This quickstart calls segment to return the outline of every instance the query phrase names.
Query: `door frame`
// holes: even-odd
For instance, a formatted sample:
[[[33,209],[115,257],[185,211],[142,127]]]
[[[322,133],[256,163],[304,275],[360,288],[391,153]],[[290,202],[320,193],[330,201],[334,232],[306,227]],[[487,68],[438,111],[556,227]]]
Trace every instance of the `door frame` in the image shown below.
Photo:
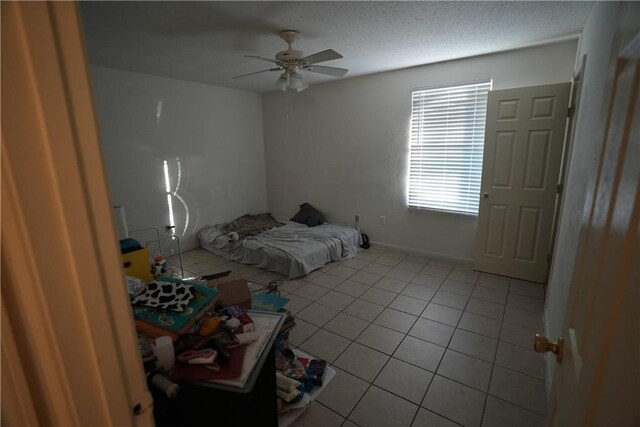
[[[551,239],[548,251],[548,256],[549,268],[547,272],[547,284],[552,270],[553,257],[555,250],[555,246],[559,229],[559,221],[564,205],[564,199],[567,173],[570,166],[570,155],[574,143],[575,129],[580,97],[582,89],[582,81],[585,71],[587,55],[585,53],[581,59],[581,65],[577,72],[575,72],[572,78],[572,85],[570,95],[569,107],[564,140],[560,171],[558,182],[558,189],[552,227]]]
[[[153,425],[151,397],[147,389],[118,247],[94,110],[78,6],[76,2],[2,2],[2,128],[1,132],[2,264],[2,421],[8,425]]]

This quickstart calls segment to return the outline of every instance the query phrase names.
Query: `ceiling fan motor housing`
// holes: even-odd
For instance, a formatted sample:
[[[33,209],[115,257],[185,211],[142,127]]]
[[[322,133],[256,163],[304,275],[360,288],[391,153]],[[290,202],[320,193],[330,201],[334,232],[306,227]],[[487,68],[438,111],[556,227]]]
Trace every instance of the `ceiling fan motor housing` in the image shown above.
[[[299,60],[304,57],[304,53],[301,51],[292,49],[292,45],[295,41],[299,39],[299,32],[292,30],[284,30],[279,33],[280,38],[284,40],[289,46],[288,50],[281,51],[276,54],[276,60],[284,63],[288,65],[296,65],[301,66]]]
[[[302,51],[291,49],[287,49],[276,54],[276,60],[288,64],[294,64],[298,63],[300,59],[304,57],[304,55]]]

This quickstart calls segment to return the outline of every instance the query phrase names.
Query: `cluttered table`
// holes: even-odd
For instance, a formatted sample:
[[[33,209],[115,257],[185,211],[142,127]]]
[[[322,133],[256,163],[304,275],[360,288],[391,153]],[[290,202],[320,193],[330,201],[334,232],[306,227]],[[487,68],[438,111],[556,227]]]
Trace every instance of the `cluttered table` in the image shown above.
[[[148,283],[126,276],[149,388],[154,400],[154,419],[157,426],[195,426],[203,424],[229,423],[235,425],[285,426],[298,416],[336,373],[322,361],[289,349],[288,332],[296,325],[293,316],[283,307],[289,300],[267,292],[250,292],[247,280],[238,276],[219,274],[213,276],[188,278],[172,277],[157,277]]]
[[[285,316],[278,313],[267,313],[248,310],[246,313],[253,319],[256,333],[261,337],[246,346],[239,376],[227,379],[197,380],[189,382],[181,382],[179,390],[175,395],[170,397],[156,389],[152,389],[154,400],[154,418],[157,426],[194,426],[203,424],[224,422],[233,425],[278,425],[276,395],[276,381],[275,358],[273,346]],[[176,377],[171,375],[172,381]]]
[[[255,331],[259,338],[247,346],[245,353],[240,376],[235,378],[214,380],[204,382],[195,382],[196,385],[241,393],[246,393],[252,390],[277,337],[286,316],[280,313],[273,313],[250,310],[246,311],[254,323]]]

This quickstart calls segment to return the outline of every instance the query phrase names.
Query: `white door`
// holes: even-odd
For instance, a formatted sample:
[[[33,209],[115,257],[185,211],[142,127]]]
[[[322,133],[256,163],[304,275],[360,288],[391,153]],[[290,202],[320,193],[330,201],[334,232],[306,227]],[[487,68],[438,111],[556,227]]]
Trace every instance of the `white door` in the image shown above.
[[[585,223],[581,232],[578,252],[563,329],[565,351],[564,360],[555,366],[549,420],[551,425],[564,426],[584,425],[605,426],[640,426],[640,158],[640,66],[637,59],[632,61],[621,59],[617,64],[613,91],[614,97],[606,116],[607,135],[603,145],[598,169],[593,171],[597,178],[594,194],[586,196],[589,203],[585,208]]]
[[[489,92],[480,203],[474,261],[475,269],[491,273],[538,282],[546,281],[549,267],[548,258],[562,155],[570,91],[570,83],[493,91]]]

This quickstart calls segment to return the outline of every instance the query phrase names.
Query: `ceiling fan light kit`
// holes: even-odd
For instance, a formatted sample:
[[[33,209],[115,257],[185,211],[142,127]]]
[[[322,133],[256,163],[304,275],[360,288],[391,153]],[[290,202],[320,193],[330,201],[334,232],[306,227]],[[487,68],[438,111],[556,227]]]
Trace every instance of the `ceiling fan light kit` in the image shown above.
[[[280,90],[284,92],[287,88],[288,84],[288,79],[286,73],[283,73],[278,79],[275,83],[275,86]]]
[[[288,83],[287,87],[293,89],[297,90],[299,92],[309,87],[309,85],[304,83],[302,79],[302,76],[296,71],[294,71],[288,74]],[[287,89],[283,90],[284,91]]]
[[[300,71],[307,71],[337,77],[343,77],[348,71],[347,69],[324,66],[313,66],[313,64],[342,58],[342,55],[332,49],[328,49],[305,57],[303,52],[292,48],[292,44],[299,39],[300,35],[297,31],[289,30],[284,30],[279,33],[280,37],[288,44],[288,49],[278,52],[275,56],[275,60],[252,55],[244,55],[247,57],[275,63],[277,67],[250,73],[234,77],[233,79],[271,71],[282,71],[282,73],[275,83],[275,86],[280,90],[285,91],[290,88],[299,92],[310,86],[304,82]]]

